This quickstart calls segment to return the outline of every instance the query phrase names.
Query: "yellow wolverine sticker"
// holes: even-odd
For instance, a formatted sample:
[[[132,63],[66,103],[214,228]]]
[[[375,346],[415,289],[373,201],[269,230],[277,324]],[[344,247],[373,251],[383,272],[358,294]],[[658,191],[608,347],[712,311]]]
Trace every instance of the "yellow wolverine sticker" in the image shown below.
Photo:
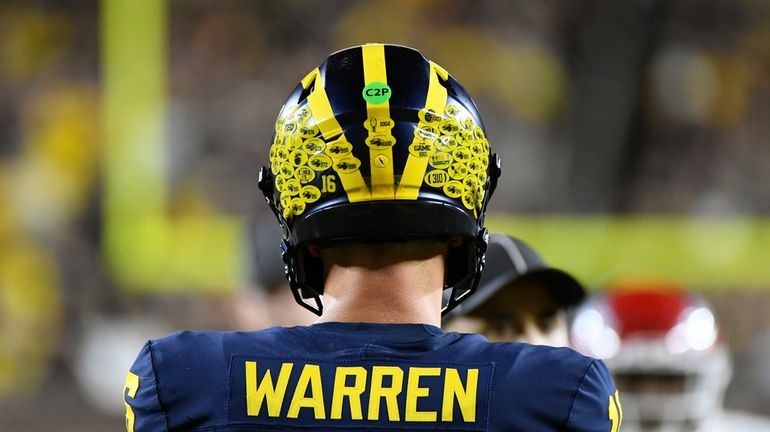
[[[456,180],[452,180],[443,186],[443,190],[446,195],[451,198],[459,198],[462,194],[464,189],[462,183]]]
[[[309,126],[301,126],[299,129],[299,135],[304,138],[310,138],[314,137],[320,133],[319,129],[316,125],[313,125]]]
[[[284,186],[284,191],[293,196],[298,195],[301,187],[299,181],[296,179],[292,178],[285,181]]]
[[[450,177],[457,180],[461,180],[468,176],[469,171],[467,166],[462,164],[455,163],[450,166],[448,170]]]
[[[465,162],[469,160],[471,157],[471,150],[466,147],[457,147],[452,153],[453,158],[457,161],[461,162]]]
[[[337,172],[347,174],[355,171],[360,168],[360,162],[357,158],[349,157],[339,161],[335,163],[334,168]]]
[[[327,156],[323,154],[314,156],[309,159],[308,164],[313,170],[318,171],[324,171],[332,166],[332,160]]]
[[[475,174],[484,169],[478,159],[475,158],[468,161],[467,166],[470,173]]]
[[[285,178],[282,176],[277,176],[275,180],[275,187],[279,192],[283,192],[284,190]]]
[[[439,150],[447,152],[454,150],[457,147],[458,143],[455,137],[447,135],[440,137],[440,139],[436,141],[436,145]]]
[[[316,187],[312,185],[308,185],[303,187],[299,195],[302,200],[307,203],[311,203],[317,201],[321,195],[321,191]]]
[[[290,193],[281,193],[280,198],[280,203],[283,208],[287,208],[291,206],[291,203],[292,197]]]
[[[311,156],[319,154],[323,152],[326,147],[326,143],[322,140],[318,138],[311,138],[303,142],[303,149],[307,154]]]
[[[471,175],[472,176],[467,176],[463,179],[463,183],[465,190],[470,190],[475,192],[475,190],[477,186],[477,179],[476,177]]]
[[[460,108],[456,105],[452,104],[448,104],[445,108],[445,114],[450,117],[453,117],[458,116],[456,115],[460,113]]]
[[[287,177],[285,178],[293,177],[294,173],[294,167],[287,162],[280,164],[279,170],[279,174],[282,176]]]
[[[340,159],[348,156],[352,154],[353,146],[348,142],[339,140],[332,143],[327,146],[326,152],[331,158],[336,159]]]
[[[453,135],[459,132],[461,127],[458,121],[455,119],[450,118],[450,119],[443,121],[440,126],[441,133],[448,135]]]
[[[288,122],[283,125],[283,130],[281,131],[285,134],[290,135],[294,133],[297,129],[297,124],[293,122]]]
[[[395,139],[392,135],[386,134],[374,134],[366,139],[366,143],[369,147],[374,148],[387,148],[392,147],[395,143]]]
[[[306,107],[301,107],[293,116],[299,124],[304,124],[310,119],[311,115],[311,114],[310,110]]]
[[[425,123],[437,123],[441,121],[443,117],[439,115],[432,109],[423,109],[418,112],[418,116],[421,121]]]

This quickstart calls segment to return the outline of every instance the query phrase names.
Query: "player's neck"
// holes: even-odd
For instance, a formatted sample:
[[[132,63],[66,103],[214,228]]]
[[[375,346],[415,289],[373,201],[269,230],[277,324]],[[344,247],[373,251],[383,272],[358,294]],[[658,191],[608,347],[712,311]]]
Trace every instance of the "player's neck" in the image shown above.
[[[343,266],[333,265],[327,269],[327,276],[324,292],[324,313],[319,322],[421,323],[440,326],[440,311],[444,274],[444,258],[440,254],[424,260],[400,261],[382,266],[350,265]]]

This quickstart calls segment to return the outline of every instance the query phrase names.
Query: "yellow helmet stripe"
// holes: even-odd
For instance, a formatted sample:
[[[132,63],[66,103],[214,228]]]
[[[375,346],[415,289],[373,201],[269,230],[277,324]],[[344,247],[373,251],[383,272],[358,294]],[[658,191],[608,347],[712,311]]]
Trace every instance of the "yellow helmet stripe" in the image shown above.
[[[336,118],[327,95],[320,80],[320,69],[316,68],[302,80],[303,87],[307,89],[314,81],[318,81],[313,90],[308,96],[307,101],[313,117],[317,122],[320,131],[327,142],[337,137],[337,141],[347,141],[343,131]],[[338,175],[350,202],[355,202],[369,200],[371,196],[359,169],[339,169],[341,163],[346,163],[344,159],[340,161],[334,160],[333,167]]]
[[[413,200],[417,199],[420,190],[430,157],[410,153],[400,182],[396,194],[396,199],[408,199]],[[439,81],[439,76],[446,80],[449,77],[447,71],[440,66],[431,61],[430,64],[430,77],[429,86],[426,98],[425,109],[432,110],[437,113],[443,113],[447,97],[447,93],[446,89]]]
[[[385,199],[392,200],[394,196],[394,181],[392,145],[387,144],[380,146],[370,144],[371,194],[372,199]],[[373,104],[367,101],[367,128],[369,132],[367,142],[370,143],[379,138],[379,142],[396,143],[390,132],[393,123],[390,119],[389,104],[387,100],[379,104]],[[362,49],[365,86],[377,82],[387,84],[385,53],[385,47],[381,44],[365,44]]]

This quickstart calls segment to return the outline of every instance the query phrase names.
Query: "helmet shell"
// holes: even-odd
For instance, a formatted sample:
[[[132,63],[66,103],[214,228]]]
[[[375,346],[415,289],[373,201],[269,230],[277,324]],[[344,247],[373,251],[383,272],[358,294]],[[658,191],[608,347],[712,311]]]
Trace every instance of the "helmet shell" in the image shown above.
[[[447,239],[458,236],[467,240],[463,252],[458,250],[447,279],[447,289],[462,285],[467,292],[480,268],[485,248],[483,214],[499,173],[499,163],[491,151],[484,127],[475,104],[460,84],[440,66],[428,60],[418,50],[396,45],[368,44],[336,52],[304,78],[292,92],[278,115],[269,154],[269,164],[263,171],[260,185],[284,230],[284,248],[289,278],[301,298],[315,297],[319,309],[323,285],[320,263],[305,251],[307,244],[330,245],[344,243],[386,242],[419,239]]]

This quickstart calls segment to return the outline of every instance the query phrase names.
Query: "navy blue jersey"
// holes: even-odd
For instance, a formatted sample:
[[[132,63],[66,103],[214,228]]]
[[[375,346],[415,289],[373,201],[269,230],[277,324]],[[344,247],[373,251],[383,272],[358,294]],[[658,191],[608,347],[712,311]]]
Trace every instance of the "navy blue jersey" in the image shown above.
[[[253,431],[257,430],[394,431],[616,431],[622,416],[615,387],[604,364],[567,348],[554,348],[517,343],[491,343],[479,335],[447,333],[432,325],[325,323],[305,327],[275,328],[254,332],[180,332],[146,344],[129,372],[125,389],[128,431]]]

